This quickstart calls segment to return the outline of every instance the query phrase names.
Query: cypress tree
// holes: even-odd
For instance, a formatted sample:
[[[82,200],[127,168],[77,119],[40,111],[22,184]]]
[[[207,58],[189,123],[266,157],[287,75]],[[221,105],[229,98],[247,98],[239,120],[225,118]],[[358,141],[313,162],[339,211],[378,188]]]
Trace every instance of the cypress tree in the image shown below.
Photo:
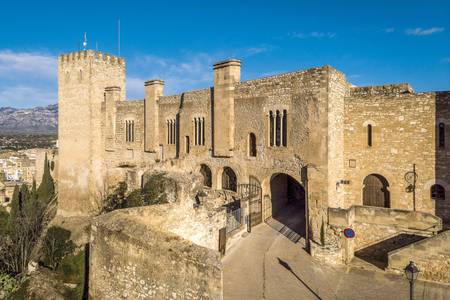
[[[13,193],[11,202],[10,219],[10,223],[18,218],[21,214],[21,200],[20,196],[19,187],[17,184],[14,188],[14,192]]]
[[[37,191],[37,195],[40,203],[44,206],[46,206],[54,195],[54,182],[50,172],[50,168],[49,163],[47,157],[47,153],[45,156],[44,166],[44,170],[41,183]]]

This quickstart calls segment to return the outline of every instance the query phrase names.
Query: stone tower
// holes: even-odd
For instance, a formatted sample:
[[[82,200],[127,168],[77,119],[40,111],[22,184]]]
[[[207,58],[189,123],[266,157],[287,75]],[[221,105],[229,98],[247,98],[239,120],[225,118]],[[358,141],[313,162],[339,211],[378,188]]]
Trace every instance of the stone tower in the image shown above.
[[[58,88],[59,122],[58,130],[60,163],[59,167],[58,200],[59,201],[58,214],[67,216],[80,215],[92,215],[99,209],[99,201],[105,194],[105,169],[104,165],[105,145],[105,134],[102,127],[103,120],[102,109],[102,104],[105,100],[105,89],[111,86],[118,87],[120,100],[125,100],[125,61],[121,58],[94,51],[86,50],[59,56],[58,71]]]
[[[233,155],[234,141],[234,127],[235,121],[234,114],[234,96],[235,84],[240,82],[241,68],[241,64],[239,60],[235,59],[230,59],[214,64],[214,88],[213,125],[213,150],[215,156],[224,157],[229,157]]]

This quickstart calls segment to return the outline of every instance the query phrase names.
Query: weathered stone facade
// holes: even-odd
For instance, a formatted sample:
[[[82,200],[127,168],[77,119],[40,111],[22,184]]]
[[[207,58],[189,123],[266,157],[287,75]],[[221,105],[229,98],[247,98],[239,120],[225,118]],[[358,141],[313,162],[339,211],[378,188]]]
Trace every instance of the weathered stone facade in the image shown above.
[[[372,174],[382,183],[386,209],[413,210],[412,193],[406,191],[405,174],[416,164],[416,214],[437,215],[447,223],[450,218],[450,197],[432,197],[431,188],[437,183],[450,194],[447,151],[441,140],[450,137],[446,129],[450,123],[450,92],[415,93],[409,85],[405,84],[365,87],[356,87],[347,81],[344,74],[329,66],[321,67],[248,81],[240,81],[241,66],[239,60],[227,60],[214,65],[214,87],[168,96],[163,96],[164,82],[158,79],[145,82],[145,99],[140,101],[125,101],[125,63],[123,59],[92,51],[83,51],[61,56],[59,60],[59,183],[60,215],[94,215],[103,196],[119,181],[127,180],[133,188],[142,185],[142,175],[149,170],[166,166],[187,172],[199,172],[201,164],[206,165],[211,171],[211,189],[224,189],[225,169],[232,168],[238,183],[256,182],[262,188],[262,212],[264,221],[272,215],[272,200],[271,181],[278,174],[287,174],[306,189],[307,234],[316,249],[321,248],[321,226],[325,222],[325,246],[341,240],[342,234],[329,222],[328,209],[350,209],[355,205],[363,205],[366,190],[365,181]],[[438,128],[440,123],[444,123],[444,135]],[[339,247],[349,249],[343,240]],[[377,208],[369,213],[378,214]]]

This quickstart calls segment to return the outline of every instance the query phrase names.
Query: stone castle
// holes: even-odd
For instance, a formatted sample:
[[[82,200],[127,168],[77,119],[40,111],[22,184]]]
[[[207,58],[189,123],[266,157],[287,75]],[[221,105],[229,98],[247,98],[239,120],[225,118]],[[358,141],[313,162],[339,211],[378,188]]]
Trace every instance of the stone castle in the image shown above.
[[[58,178],[59,214],[67,217],[96,215],[102,200],[119,181],[126,181],[130,190],[144,185],[144,174],[154,168],[166,167],[202,175],[205,189],[238,192],[241,186],[247,184],[261,190],[260,198],[250,204],[246,212],[253,225],[269,220],[292,201],[299,201],[298,218],[304,221],[302,232],[313,256],[326,261],[348,262],[358,250],[401,233],[412,233],[428,237],[435,235],[450,223],[450,128],[450,92],[434,92],[416,93],[409,84],[391,84],[380,86],[357,87],[348,82],[344,74],[330,65],[241,82],[241,62],[235,58],[213,64],[214,86],[170,96],[164,95],[164,81],[160,79],[149,80],[144,84],[145,99],[137,101],[125,101],[125,60],[121,58],[89,50],[60,55],[58,69],[59,129],[59,162]],[[356,233],[356,239],[346,239],[341,232],[345,227],[352,227]]]

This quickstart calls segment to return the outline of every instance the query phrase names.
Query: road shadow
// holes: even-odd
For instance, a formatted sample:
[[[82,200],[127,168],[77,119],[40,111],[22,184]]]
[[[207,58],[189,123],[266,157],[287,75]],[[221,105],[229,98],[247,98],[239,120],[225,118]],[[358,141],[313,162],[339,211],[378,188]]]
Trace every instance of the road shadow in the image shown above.
[[[322,298],[310,287],[293,271],[289,264],[278,257],[277,257],[279,264],[282,266],[294,275],[298,281],[302,283],[317,299],[321,300]]]

